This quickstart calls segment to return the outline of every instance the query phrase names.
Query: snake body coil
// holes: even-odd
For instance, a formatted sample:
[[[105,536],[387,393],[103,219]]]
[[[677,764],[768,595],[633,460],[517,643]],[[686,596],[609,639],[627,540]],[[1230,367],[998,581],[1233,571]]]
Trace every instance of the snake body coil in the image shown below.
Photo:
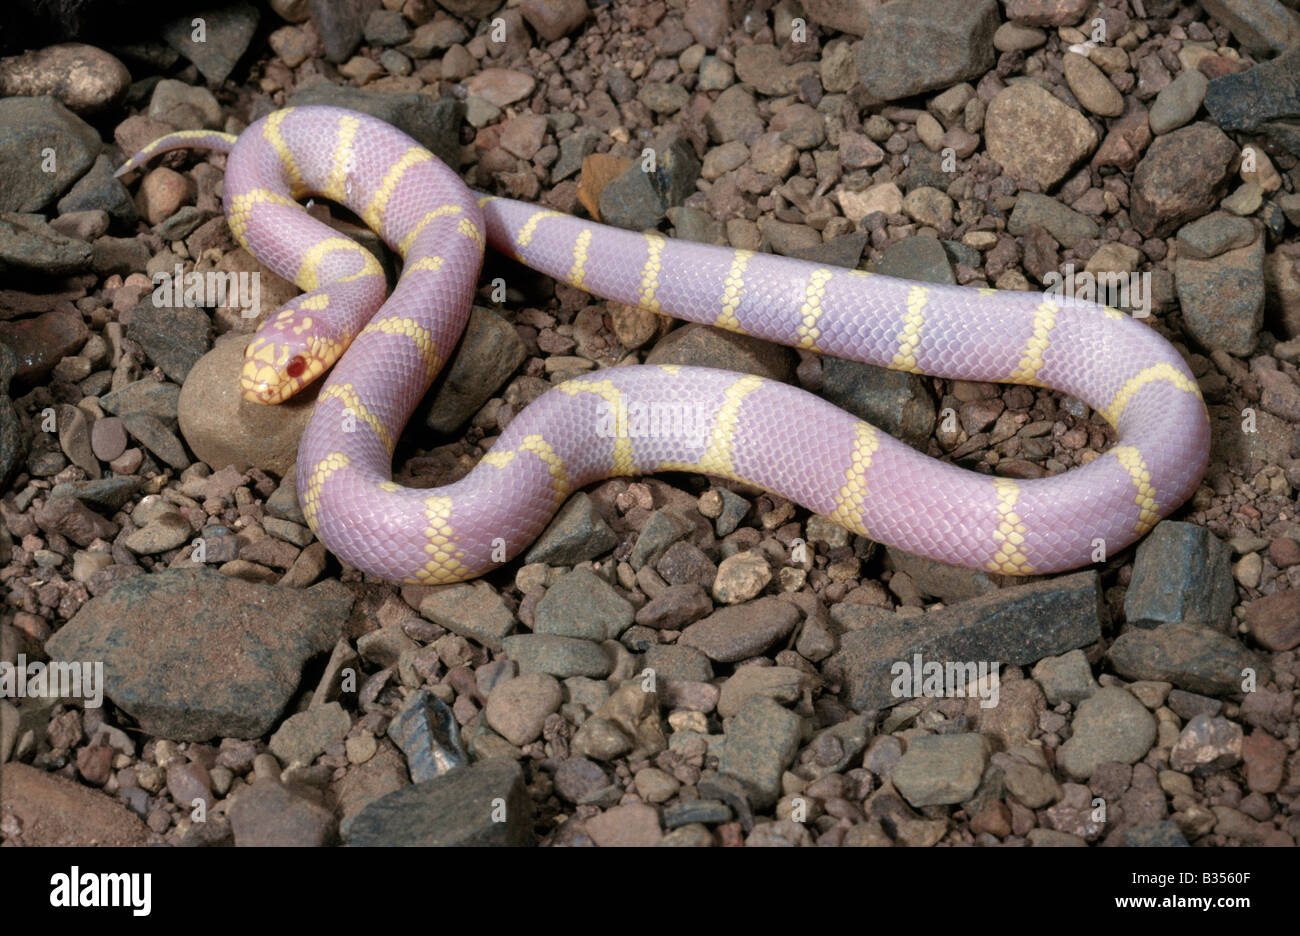
[[[241,380],[245,397],[273,404],[292,395],[335,363],[300,445],[297,480],[302,509],[313,531],[341,560],[383,579],[430,584],[467,580],[501,564],[531,544],[572,490],[608,476],[686,469],[745,481],[785,496],[865,536],[944,562],[1018,575],[1071,570],[1130,544],[1191,495],[1208,465],[1209,420],[1195,380],[1175,349],[1152,329],[1115,310],[1034,293],[929,285],[791,259],[618,230],[512,200],[476,197],[450,169],[405,135],[380,120],[330,107],[303,107],[271,113],[237,138],[198,130],[166,136],[134,156],[119,174],[166,150],[190,146],[229,151],[223,200],[234,237],[268,267],[306,290],[266,322],[247,349]],[[439,489],[409,489],[391,482],[391,458],[400,432],[459,338],[470,309],[485,242],[537,270],[608,299],[826,354],[939,377],[1048,386],[1081,398],[1117,427],[1119,442],[1089,464],[1058,476],[1029,480],[988,477],[931,459],[805,391],[753,376],[683,365],[610,368],[561,383],[517,416],[482,461],[463,479]],[[295,200],[309,195],[329,197],[354,211],[404,258],[403,275],[386,302],[383,270],[369,252],[309,216]],[[652,431],[634,431],[627,414],[651,414]]]

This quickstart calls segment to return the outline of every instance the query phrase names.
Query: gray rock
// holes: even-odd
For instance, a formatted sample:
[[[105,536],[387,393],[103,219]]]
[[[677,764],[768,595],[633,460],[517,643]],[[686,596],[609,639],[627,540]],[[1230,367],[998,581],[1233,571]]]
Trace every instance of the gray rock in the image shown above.
[[[1150,108],[1148,118],[1152,133],[1159,135],[1181,127],[1193,119],[1205,98],[1210,80],[1198,69],[1185,69],[1177,78],[1160,92]]]
[[[100,154],[92,166],[57,203],[57,209],[61,215],[84,210],[103,209],[124,228],[131,229],[139,219],[138,210],[129,192],[119,179],[114,177],[114,168],[108,155]],[[170,240],[178,238],[164,238]]]
[[[599,203],[601,218],[605,223],[630,230],[643,230],[654,227],[667,216],[667,209],[680,204],[693,191],[701,166],[690,145],[679,138],[656,150],[655,169],[650,172],[644,171],[639,161],[607,184],[601,193]]]
[[[857,66],[859,81],[871,97],[883,101],[896,100],[979,77],[993,66],[995,54],[991,39],[1001,21],[995,0],[899,0],[875,9],[867,18],[863,41],[858,45]]]
[[[181,388],[177,385],[145,377],[109,393],[100,398],[101,406],[109,413],[119,416],[139,413],[153,416],[169,426],[176,426],[178,404]]]
[[[1127,764],[1137,763],[1150,749],[1156,738],[1156,722],[1150,712],[1129,691],[1116,687],[1104,687],[1080,703],[1073,722],[1073,735],[1060,749],[1058,762],[1070,776],[1080,780],[1087,780],[1101,763],[1114,761]]]
[[[1296,128],[1300,115],[1300,46],[1288,50],[1243,72],[1222,76],[1211,81],[1205,99],[1205,105],[1212,119],[1224,130],[1256,133],[1296,154],[1300,154],[1300,129]]]
[[[0,212],[30,212],[39,211],[64,192],[91,167],[102,147],[98,132],[51,96],[34,97],[8,97],[0,100]],[[44,171],[51,164],[54,171]]]
[[[527,354],[524,344],[513,326],[496,312],[476,305],[472,310],[463,338],[429,402],[424,424],[437,433],[454,434],[478,411],[523,361]]]
[[[619,538],[603,519],[590,497],[585,492],[577,492],[567,501],[525,555],[524,561],[529,564],[541,562],[552,565],[571,566],[599,556],[613,549],[619,543]]]
[[[54,486],[49,495],[52,498],[67,496],[74,497],[97,510],[110,514],[122,508],[132,497],[142,484],[144,479],[138,476],[126,475],[86,481],[65,482]]]
[[[910,280],[943,284],[955,284],[956,280],[942,244],[937,238],[929,236],[914,236],[892,242],[868,264],[868,269],[878,274]]]
[[[936,411],[933,396],[927,388],[925,379],[919,375],[827,356],[822,362],[824,380],[819,395],[852,414],[920,450],[924,450],[933,429]]]
[[[283,766],[309,765],[329,747],[344,740],[351,727],[351,718],[338,702],[329,702],[322,705],[294,715],[287,719],[271,737],[268,747]]]
[[[590,641],[556,635],[523,634],[506,637],[502,642],[503,650],[508,658],[518,663],[521,673],[534,672],[548,673],[562,679],[573,676],[588,676],[594,678],[604,678],[612,671],[613,665],[601,646]]]
[[[901,619],[882,609],[842,603],[831,610],[832,619],[848,631],[840,637],[840,650],[825,662],[825,672],[841,676],[846,702],[858,711],[891,707],[902,700],[893,696],[891,667],[900,660],[910,664],[918,653],[924,660],[999,661],[1008,665],[1025,665],[1096,642],[1101,636],[1099,610],[1101,595],[1097,573],[1090,571],[1003,589],[930,612],[920,618]]]
[[[235,795],[229,807],[230,823],[236,846],[263,847],[320,847],[332,844],[336,834],[335,818],[331,810],[282,785],[277,778],[258,779]]]
[[[646,651],[644,657],[645,667],[654,670],[657,679],[666,682],[707,682],[713,679],[713,669],[708,657],[694,647],[672,644],[652,644]]]
[[[1283,52],[1290,47],[1300,46],[1300,15],[1277,0],[1204,0],[1201,4],[1206,13],[1228,29],[1244,48],[1260,57]]]
[[[969,799],[979,786],[989,754],[987,743],[982,735],[971,733],[932,735],[914,738],[894,769],[892,781],[900,794],[914,807],[956,804]]]
[[[735,662],[761,654],[777,642],[790,634],[800,619],[800,613],[794,605],[774,596],[767,596],[747,603],[723,608],[686,628],[679,639],[679,645],[694,647],[711,659],[720,662]]]
[[[719,774],[739,781],[743,786],[753,807],[762,810],[775,803],[781,792],[781,777],[785,769],[791,764],[798,749],[801,732],[801,718],[769,698],[758,696],[751,699],[727,726],[726,740],[719,753]]]
[[[633,623],[634,610],[631,604],[614,590],[611,586],[588,569],[580,567],[565,575],[549,588],[536,606],[534,632],[538,634],[551,634],[597,641],[616,638]]]
[[[87,271],[92,265],[92,246],[81,240],[63,235],[46,223],[41,214],[1,213],[0,218],[0,271],[9,268],[49,276],[62,276]]]
[[[497,592],[486,582],[458,584],[429,592],[421,600],[419,611],[423,617],[451,631],[481,644],[494,652],[501,652],[503,639],[515,630],[516,620]]]
[[[698,799],[694,800],[679,800],[666,807],[663,812],[663,823],[665,828],[670,830],[694,823],[706,825],[719,825],[731,820],[733,813],[728,805],[717,800]]]
[[[1169,682],[1182,689],[1213,696],[1229,696],[1241,693],[1246,669],[1255,670],[1257,683],[1263,685],[1267,672],[1265,661],[1232,637],[1203,626],[1174,623],[1161,625],[1151,630],[1133,629],[1122,634],[1109,649],[1108,656],[1116,671],[1127,678]]]
[[[441,776],[394,791],[369,804],[352,819],[345,833],[349,844],[355,846],[523,846],[536,844],[532,827],[533,808],[519,766],[510,759],[493,759],[455,770]]]
[[[1241,357],[1247,356],[1254,350],[1263,321],[1266,293],[1263,270],[1265,251],[1262,235],[1248,246],[1229,250],[1211,259],[1201,260],[1179,255],[1174,266],[1175,281],[1187,331],[1204,346]]]
[[[123,424],[128,433],[152,453],[172,467],[181,470],[189,466],[191,462],[179,440],[160,420],[146,413],[132,413],[121,415]]]
[[[1257,229],[1249,220],[1221,211],[1217,211],[1184,226],[1179,231],[1177,237],[1180,258],[1211,259],[1233,249],[1249,246],[1257,237]]]
[[[420,690],[412,695],[389,724],[386,733],[405,755],[412,780],[417,783],[433,779],[469,764],[469,756],[465,751],[461,741],[458,724],[449,707],[426,690]]]
[[[1150,628],[1169,623],[1181,623],[1223,629],[1228,624],[1236,597],[1236,588],[1232,577],[1230,547],[1205,528],[1194,524],[1166,520],[1159,523],[1137,548],[1131,583],[1125,596],[1125,614],[1130,626]]]
[[[133,309],[126,333],[129,338],[139,343],[153,363],[162,368],[165,374],[178,384],[183,384],[191,368],[210,349],[212,338],[212,323],[203,309],[184,307],[168,308],[156,306],[147,298]]]
[[[1094,694],[1099,688],[1083,650],[1077,649],[1058,657],[1047,657],[1035,665],[1032,671],[1033,678],[1040,685],[1049,704],[1054,706],[1063,702],[1075,705]]]
[[[260,13],[251,3],[239,2],[226,6],[206,10],[202,15],[204,32],[201,37],[196,37],[193,16],[187,13],[162,25],[162,36],[169,45],[194,64],[209,83],[218,87],[224,82],[249,46],[260,20]]]
[[[1124,843],[1130,847],[1190,847],[1177,823],[1172,820],[1164,820],[1159,822],[1131,827],[1124,830]]]
[[[47,642],[47,652],[55,659],[104,661],[106,695],[153,736],[200,741],[215,737],[257,738],[271,730],[297,689],[303,665],[312,657],[329,651],[342,632],[354,600],[350,592],[333,582],[303,590],[252,584],[206,570],[168,570],[127,579],[85,605]]]
[[[301,90],[292,95],[288,103],[293,106],[328,105],[359,111],[390,123],[409,135],[453,168],[460,165],[459,129],[464,115],[464,104],[449,98],[436,98],[422,93],[384,93],[328,83],[315,85]]]
[[[1100,228],[1094,220],[1072,209],[1051,197],[1026,191],[1017,197],[1015,207],[1008,221],[1008,230],[1012,235],[1021,236],[1027,234],[1032,226],[1041,226],[1064,247],[1072,248],[1085,239],[1094,239],[1100,237]]]
[[[1145,236],[1165,236],[1187,222],[1203,215],[1215,207],[1231,182],[1238,155],[1237,146],[1220,130],[1211,124],[1198,122],[1156,138],[1134,171],[1131,214],[1134,227]]]
[[[646,364],[680,364],[692,366],[702,366],[751,374],[787,382],[793,377],[795,354],[788,348],[763,341],[752,336],[738,334],[702,324],[688,324],[673,331],[658,341],[646,358]]]

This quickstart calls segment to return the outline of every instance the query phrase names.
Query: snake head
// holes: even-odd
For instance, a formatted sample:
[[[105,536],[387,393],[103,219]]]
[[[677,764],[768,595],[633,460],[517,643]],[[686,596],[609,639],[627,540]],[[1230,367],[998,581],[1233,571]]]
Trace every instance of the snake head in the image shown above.
[[[320,306],[307,295],[291,301],[260,329],[253,341],[246,347],[240,380],[242,396],[251,401],[266,404],[277,404],[293,396],[316,379],[338,359],[344,349],[343,343],[321,335],[325,323],[310,314]]]

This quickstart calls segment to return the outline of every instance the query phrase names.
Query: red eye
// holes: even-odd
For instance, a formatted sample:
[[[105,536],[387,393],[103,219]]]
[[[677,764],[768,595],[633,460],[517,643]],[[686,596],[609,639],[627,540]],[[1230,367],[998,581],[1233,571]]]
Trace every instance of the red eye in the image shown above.
[[[297,378],[303,374],[307,368],[307,362],[305,358],[300,355],[293,357],[287,365],[286,370],[287,375],[292,378]]]

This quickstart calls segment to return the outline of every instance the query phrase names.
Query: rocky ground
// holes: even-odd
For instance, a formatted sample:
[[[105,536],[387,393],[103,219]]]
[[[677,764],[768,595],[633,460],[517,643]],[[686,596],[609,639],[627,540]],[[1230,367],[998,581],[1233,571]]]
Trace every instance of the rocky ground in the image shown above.
[[[1300,134],[1300,15],[1280,0],[1119,0],[839,0],[593,2],[578,0],[274,0],[207,11],[200,43],[190,20],[135,23],[131,42],[54,46],[0,61],[0,394],[0,644],[4,660],[103,660],[109,679],[104,706],[30,697],[0,700],[0,837],[8,844],[99,842],[198,844],[457,842],[568,845],[1293,845],[1300,834],[1300,524],[1295,518],[1300,472]],[[477,582],[439,588],[387,586],[339,565],[303,524],[290,468],[311,400],[265,409],[238,401],[237,362],[253,326],[236,307],[157,306],[151,276],[175,271],[259,272],[264,311],[296,292],[235,245],[220,211],[223,157],[175,152],[122,185],[111,173],[131,152],[172,129],[240,129],[286,103],[336,103],[387,118],[458,166],[470,185],[633,228],[945,283],[1039,290],[1057,271],[1149,273],[1150,324],[1177,344],[1197,376],[1215,422],[1214,460],[1192,502],[1138,545],[1084,572],[1025,582],[940,565],[874,544],[773,495],[688,474],[605,482],[574,496],[526,557]],[[1079,402],[1048,391],[921,378],[783,349],[604,302],[490,256],[480,302],[456,359],[404,436],[394,471],[404,484],[442,485],[464,474],[527,402],[573,374],[630,361],[693,363],[762,374],[808,387],[931,454],[984,473],[1031,479],[1086,463],[1114,439],[1103,420]],[[1003,663],[996,706],[965,696],[901,698],[891,690],[892,663],[923,659]],[[394,263],[372,233],[318,203],[310,210]],[[652,177],[638,163],[648,146],[659,164]]]

